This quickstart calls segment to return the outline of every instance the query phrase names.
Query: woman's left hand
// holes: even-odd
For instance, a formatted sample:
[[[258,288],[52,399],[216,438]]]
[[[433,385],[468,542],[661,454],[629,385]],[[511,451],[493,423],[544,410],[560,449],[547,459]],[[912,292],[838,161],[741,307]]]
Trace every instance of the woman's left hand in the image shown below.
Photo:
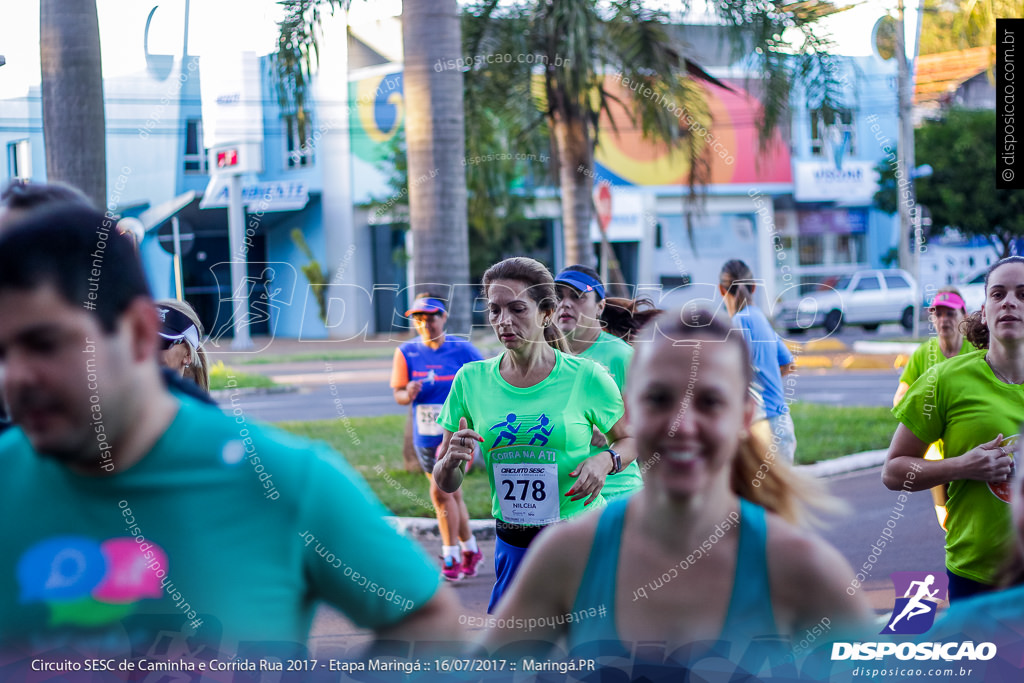
[[[584,460],[569,476],[578,478],[571,488],[565,495],[574,501],[590,496],[584,505],[588,505],[599,496],[607,475],[612,467],[611,457],[606,450]]]

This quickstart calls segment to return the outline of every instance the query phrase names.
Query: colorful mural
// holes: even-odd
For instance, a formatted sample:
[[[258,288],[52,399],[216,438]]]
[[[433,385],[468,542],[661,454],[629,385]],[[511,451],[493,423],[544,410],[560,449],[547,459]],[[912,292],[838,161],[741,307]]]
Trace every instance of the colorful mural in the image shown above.
[[[758,115],[758,103],[740,84],[729,82],[733,92],[713,86],[705,87],[705,94],[711,116],[711,125],[706,127],[670,101],[664,101],[663,105],[678,115],[682,126],[705,138],[710,147],[711,171],[711,184],[720,184],[792,182],[789,150],[777,132],[766,153],[757,158],[758,140],[755,122]],[[665,145],[644,140],[639,127],[633,124],[624,106],[613,102],[610,108],[613,116],[603,113],[600,124],[602,133],[595,155],[595,173],[599,180],[606,180],[619,185],[685,185],[689,175],[689,164],[681,152],[669,150]],[[648,96],[660,101],[660,97],[639,84],[614,76],[608,76],[604,86],[624,103],[633,98]]]
[[[401,71],[369,78],[349,83],[349,100],[352,104],[351,127],[351,151],[357,158],[373,163],[385,160],[388,150],[387,143],[392,140],[400,128],[404,120],[403,75]]]

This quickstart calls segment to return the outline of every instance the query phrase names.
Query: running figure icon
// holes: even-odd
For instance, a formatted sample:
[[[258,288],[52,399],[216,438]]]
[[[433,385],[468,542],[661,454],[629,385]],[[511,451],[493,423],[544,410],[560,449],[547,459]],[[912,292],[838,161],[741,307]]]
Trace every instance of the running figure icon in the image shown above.
[[[528,429],[527,432],[535,432],[528,445],[534,445],[536,441],[541,440],[540,446],[548,444],[548,438],[553,431],[553,427],[548,426],[552,421],[543,413],[538,420],[538,424]]]
[[[922,601],[926,598],[933,599],[941,592],[937,587],[934,591],[928,589],[933,585],[935,578],[933,574],[929,574],[923,581],[912,581],[903,597],[910,598],[901,612],[887,626],[888,631],[895,632],[895,625],[905,616],[909,622],[913,617],[934,612],[935,606]],[[911,598],[911,592],[916,590],[915,594]]]
[[[517,420],[517,416],[513,413],[508,413],[505,421],[497,423],[491,427],[489,432],[497,428],[502,428],[492,447],[497,448],[503,438],[508,438],[508,445],[512,445],[516,443],[520,425],[515,424]]]

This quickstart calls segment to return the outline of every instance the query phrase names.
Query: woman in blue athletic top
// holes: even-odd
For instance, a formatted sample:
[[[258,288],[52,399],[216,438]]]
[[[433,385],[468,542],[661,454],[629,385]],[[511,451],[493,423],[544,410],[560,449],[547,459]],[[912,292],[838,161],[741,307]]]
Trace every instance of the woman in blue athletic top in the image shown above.
[[[556,527],[541,537],[497,611],[497,624],[543,624],[528,631],[498,627],[487,635],[489,647],[524,640],[553,642],[565,636],[571,648],[600,639],[602,655],[618,640],[628,656],[630,642],[657,641],[678,645],[708,640],[745,641],[760,635],[797,635],[829,618],[834,633],[838,624],[867,621],[871,614],[864,596],[850,586],[855,574],[835,548],[796,524],[806,503],[822,502],[811,481],[805,481],[779,460],[768,467],[748,434],[755,404],[746,391],[752,375],[745,341],[708,312],[689,310],[659,317],[642,332],[628,378],[626,398],[646,486],[633,497],[609,504],[605,510]]]

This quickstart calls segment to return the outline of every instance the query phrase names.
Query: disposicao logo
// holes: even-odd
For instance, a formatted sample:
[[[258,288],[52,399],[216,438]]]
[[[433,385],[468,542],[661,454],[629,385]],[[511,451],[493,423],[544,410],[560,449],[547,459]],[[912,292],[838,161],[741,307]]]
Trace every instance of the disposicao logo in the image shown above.
[[[926,572],[895,572],[890,575],[894,585],[896,598],[891,618],[880,634],[920,635],[932,627],[937,610],[938,602],[947,600],[948,578],[945,574]]]
[[[938,602],[947,600],[948,578],[945,574],[934,572],[895,572],[890,575],[894,584],[896,599],[890,619],[879,634],[886,635],[920,635],[929,630],[934,623]],[[967,642],[835,642],[832,647],[831,660],[879,660],[889,655],[901,660],[983,661],[992,659],[997,653],[996,645],[990,642],[975,643]]]

